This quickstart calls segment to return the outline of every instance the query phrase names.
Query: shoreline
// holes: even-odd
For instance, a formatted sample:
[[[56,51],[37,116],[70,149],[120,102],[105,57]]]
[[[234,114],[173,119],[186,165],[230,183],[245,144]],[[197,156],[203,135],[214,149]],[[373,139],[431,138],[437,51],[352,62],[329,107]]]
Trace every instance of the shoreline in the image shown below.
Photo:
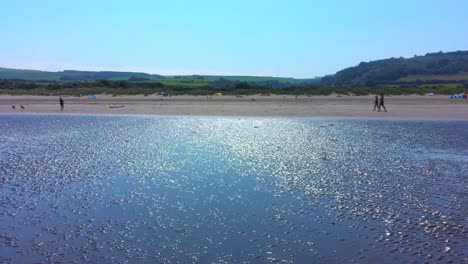
[[[379,121],[403,121],[426,122],[434,121],[435,122],[468,122],[468,118],[464,119],[448,118],[433,118],[425,117],[427,118],[399,117],[389,117],[385,118],[369,117],[354,117],[332,116],[256,116],[252,115],[250,116],[228,115],[193,115],[171,114],[173,115],[165,114],[147,114],[103,113],[62,113],[59,111],[55,113],[49,112],[42,113],[26,112],[10,113],[0,112],[0,116],[75,116],[118,117],[153,117],[172,118],[170,117],[188,118],[193,117],[202,119],[203,118],[216,118],[223,119],[221,118],[246,119],[278,119],[301,120],[356,120]]]
[[[386,96],[386,102],[387,112],[373,112],[373,96],[298,96],[297,100],[292,96],[275,95],[271,96],[212,96],[210,100],[205,96],[182,96],[164,97],[156,95],[117,96],[99,95],[97,100],[93,100],[88,97],[63,97],[65,101],[65,110],[61,112],[57,96],[20,96],[0,95],[0,114],[36,114],[59,115],[131,115],[182,116],[201,116],[245,118],[245,117],[270,118],[349,119],[394,120],[429,120],[468,121],[468,101],[463,99],[449,99],[444,96],[431,97],[415,95],[405,96]],[[124,105],[120,108],[110,108],[109,105]],[[23,105],[26,109],[21,109],[19,105]],[[15,105],[15,110],[10,106]]]

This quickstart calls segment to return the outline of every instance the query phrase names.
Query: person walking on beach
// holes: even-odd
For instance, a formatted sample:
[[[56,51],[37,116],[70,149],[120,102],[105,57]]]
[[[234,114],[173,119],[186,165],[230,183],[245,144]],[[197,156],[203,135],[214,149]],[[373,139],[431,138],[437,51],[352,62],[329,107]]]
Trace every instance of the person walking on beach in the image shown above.
[[[377,110],[376,109],[377,107],[380,111],[379,104],[379,100],[377,95],[376,94],[374,103],[374,107],[373,111]]]
[[[387,111],[384,105],[384,95],[382,92],[381,96],[378,108],[379,108],[378,112],[382,111],[381,110],[380,108],[383,107],[386,113]]]
[[[64,109],[64,101],[62,97],[61,96],[60,94],[59,97],[59,101],[61,109],[62,112]]]

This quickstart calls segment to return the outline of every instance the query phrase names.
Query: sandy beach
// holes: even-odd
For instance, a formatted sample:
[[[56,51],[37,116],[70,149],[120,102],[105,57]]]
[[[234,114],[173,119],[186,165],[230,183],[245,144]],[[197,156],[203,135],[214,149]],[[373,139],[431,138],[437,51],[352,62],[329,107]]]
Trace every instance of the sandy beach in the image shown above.
[[[449,99],[445,96],[436,96],[432,97],[415,95],[407,96],[387,96],[385,101],[388,112],[373,112],[373,96],[301,96],[297,97],[277,95],[273,96],[212,96],[211,99],[204,96],[181,96],[165,97],[158,95],[115,96],[105,95],[100,95],[94,100],[88,96],[78,97],[64,97],[65,103],[65,110],[61,113],[58,96],[17,96],[1,95],[0,100],[0,113],[65,114],[130,114],[224,116],[267,117],[359,118],[384,119],[422,119],[445,120],[468,120],[468,101],[461,99]],[[20,109],[20,105],[24,105],[24,109]],[[16,108],[12,109],[13,104]]]

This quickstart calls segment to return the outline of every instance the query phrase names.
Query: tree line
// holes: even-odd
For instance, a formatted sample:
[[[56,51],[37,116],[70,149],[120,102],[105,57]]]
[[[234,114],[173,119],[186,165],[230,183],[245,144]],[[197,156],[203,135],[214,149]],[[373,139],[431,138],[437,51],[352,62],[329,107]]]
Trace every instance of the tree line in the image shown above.
[[[220,92],[226,95],[280,94],[303,95],[321,95],[340,94],[347,95],[351,94],[358,95],[375,94],[384,93],[392,95],[417,94],[435,93],[440,94],[451,94],[464,92],[468,92],[468,83],[462,83],[455,85],[436,84],[415,86],[413,85],[384,85],[372,87],[367,87],[358,85],[346,87],[335,87],[316,84],[292,85],[280,88],[266,85],[261,85],[254,83],[224,80],[220,82],[215,82],[199,87],[179,85],[181,86],[169,86],[159,82],[143,82],[121,81],[101,80],[85,82],[67,82],[43,83],[22,81],[0,80],[0,93],[5,94],[19,95],[23,94],[42,95],[56,94],[73,95],[77,96],[82,95],[104,94],[123,95],[149,94],[194,95],[211,95]]]

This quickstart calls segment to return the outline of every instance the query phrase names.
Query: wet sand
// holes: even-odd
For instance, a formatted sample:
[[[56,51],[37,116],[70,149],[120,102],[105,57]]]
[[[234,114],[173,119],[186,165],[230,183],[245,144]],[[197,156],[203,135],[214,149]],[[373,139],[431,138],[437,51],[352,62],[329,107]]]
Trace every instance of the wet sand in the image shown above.
[[[458,99],[449,99],[445,96],[438,96],[432,97],[415,95],[407,96],[386,96],[386,102],[387,112],[372,112],[374,96],[299,96],[296,101],[295,96],[244,96],[240,97],[232,96],[212,96],[210,100],[205,96],[181,96],[165,97],[157,95],[116,96],[100,95],[94,100],[87,96],[81,97],[64,97],[65,103],[65,111],[61,112],[57,96],[15,96],[1,95],[0,100],[0,113],[4,113],[71,114],[136,114],[161,115],[229,116],[262,117],[289,117],[346,118],[399,119],[464,120],[468,120],[468,100]],[[117,108],[112,108],[108,106],[124,106]],[[15,105],[17,109],[12,109],[11,105]],[[23,105],[26,109],[21,109],[19,105]]]
[[[468,263],[468,227],[466,220],[468,209],[466,181],[468,173],[468,122],[349,120],[282,118],[235,118],[85,115],[0,115],[0,263],[232,263]]]

